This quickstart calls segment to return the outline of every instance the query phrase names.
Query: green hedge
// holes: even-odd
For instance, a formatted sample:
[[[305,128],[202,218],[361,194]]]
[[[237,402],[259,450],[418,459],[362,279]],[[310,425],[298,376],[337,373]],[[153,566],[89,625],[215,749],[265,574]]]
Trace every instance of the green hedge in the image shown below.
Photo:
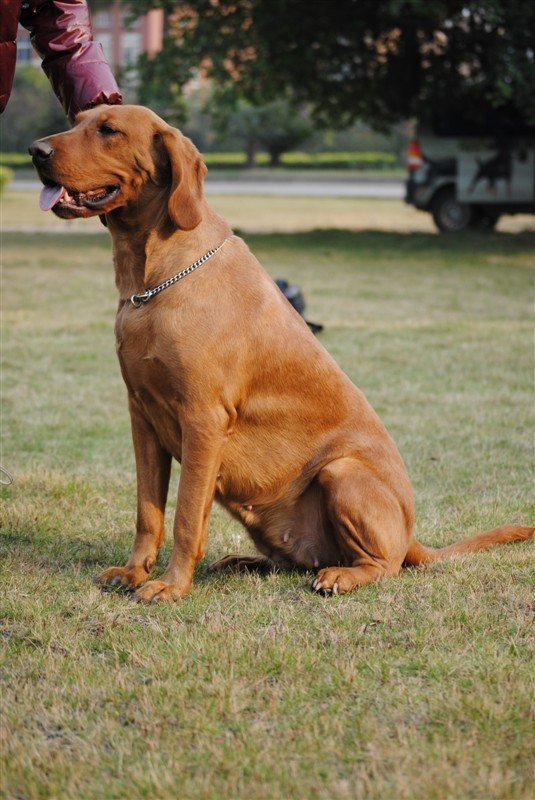
[[[11,179],[13,174],[11,169],[6,167],[0,166],[0,196],[6,187]]]
[[[246,163],[246,154],[239,152],[230,152],[226,153],[203,153],[203,159],[208,167],[215,169],[221,168],[226,169],[231,169],[244,167]]]
[[[397,158],[394,154],[385,152],[327,152],[313,153],[289,152],[281,156],[281,161],[285,166],[292,167],[321,169],[326,168],[332,169],[341,168],[366,169],[371,168],[376,169],[391,168],[397,165]]]
[[[318,153],[290,152],[281,155],[281,166],[290,169],[386,169],[395,167],[398,163],[396,155],[386,152],[375,152],[322,152]],[[244,167],[246,162],[246,153],[205,153],[203,157],[208,167],[215,169],[228,169]],[[264,167],[269,165],[269,154],[261,152],[256,156],[256,166]]]
[[[281,155],[281,166],[290,169],[373,169],[378,170],[396,167],[398,160],[394,154],[386,152],[357,152],[322,152],[318,153],[290,152]],[[242,152],[229,152],[225,153],[205,153],[203,157],[209,167],[213,169],[238,169],[244,167],[246,163],[246,155]],[[18,153],[0,153],[0,165],[16,169],[32,167],[30,155]],[[265,167],[269,165],[269,154],[261,152],[257,155],[256,166]]]
[[[25,168],[30,168],[32,165],[30,154],[18,153],[0,153],[0,167],[8,167],[12,169]]]

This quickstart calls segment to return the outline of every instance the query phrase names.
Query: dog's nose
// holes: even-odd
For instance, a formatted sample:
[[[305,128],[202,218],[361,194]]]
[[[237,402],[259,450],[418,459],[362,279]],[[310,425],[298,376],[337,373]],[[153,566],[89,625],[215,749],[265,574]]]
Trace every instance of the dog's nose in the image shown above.
[[[47,159],[54,153],[52,145],[48,141],[44,140],[35,140],[29,148],[29,152],[31,156],[35,159],[39,161],[43,161]]]

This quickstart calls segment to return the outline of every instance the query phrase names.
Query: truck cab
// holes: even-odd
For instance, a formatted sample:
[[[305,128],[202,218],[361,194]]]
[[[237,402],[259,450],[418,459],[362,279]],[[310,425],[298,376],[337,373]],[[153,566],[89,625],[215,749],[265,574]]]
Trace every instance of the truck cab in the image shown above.
[[[457,232],[468,228],[493,229],[501,214],[535,213],[535,127],[517,120],[501,120],[491,116],[478,125],[463,119],[460,115],[436,112],[419,121],[416,130],[416,138],[409,143],[407,158],[408,176],[405,201],[417,208],[431,213],[440,232]]]

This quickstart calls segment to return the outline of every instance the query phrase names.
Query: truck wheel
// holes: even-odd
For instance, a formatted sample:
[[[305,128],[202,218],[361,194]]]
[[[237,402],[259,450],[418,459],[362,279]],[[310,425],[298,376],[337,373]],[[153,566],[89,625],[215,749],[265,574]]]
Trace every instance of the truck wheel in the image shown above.
[[[460,203],[455,197],[454,189],[450,187],[439,191],[433,200],[431,206],[431,212],[435,223],[440,232],[459,232],[464,230],[471,224],[473,213],[472,207],[466,204]]]

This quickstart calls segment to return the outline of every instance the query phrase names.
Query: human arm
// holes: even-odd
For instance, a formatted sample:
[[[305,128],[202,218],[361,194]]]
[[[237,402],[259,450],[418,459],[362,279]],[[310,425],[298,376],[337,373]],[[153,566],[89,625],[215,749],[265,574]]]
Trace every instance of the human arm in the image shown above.
[[[53,87],[54,91],[71,121],[79,111],[102,103],[115,104],[121,103],[122,99],[114,77],[106,60],[100,43],[94,41],[86,0],[35,0],[23,5],[20,21],[30,32],[31,42],[42,60],[42,66]]]

